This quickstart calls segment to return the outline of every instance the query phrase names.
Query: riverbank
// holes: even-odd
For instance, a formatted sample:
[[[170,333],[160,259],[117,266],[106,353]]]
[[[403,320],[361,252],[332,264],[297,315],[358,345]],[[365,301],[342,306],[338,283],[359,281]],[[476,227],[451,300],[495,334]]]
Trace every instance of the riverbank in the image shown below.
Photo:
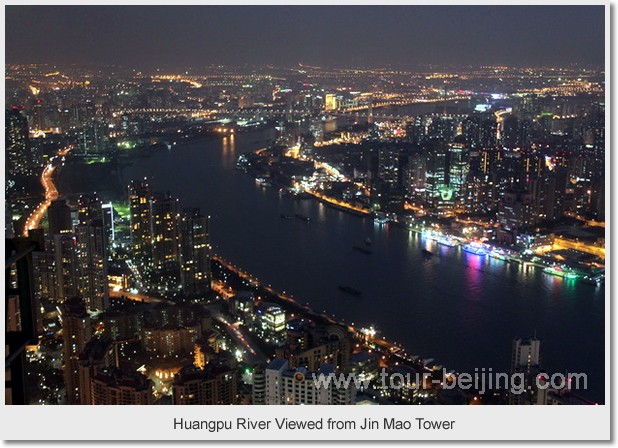
[[[269,297],[268,300],[281,306],[294,315],[304,317],[326,325],[338,325],[344,328],[349,333],[351,337],[360,342],[367,340],[368,328],[359,328],[335,317],[317,311],[307,304],[303,305],[290,295],[276,290],[271,286],[258,282],[254,277],[220,256],[216,255],[212,258],[231,272],[252,283],[258,291]],[[119,189],[121,174],[120,170],[117,174],[114,167],[113,173],[120,175],[109,175],[108,169],[114,166],[114,164],[90,163],[78,158],[73,158],[69,166],[70,179],[64,179],[61,175],[58,180],[61,185],[67,189],[66,195],[87,194],[94,192],[86,190],[96,181],[97,186],[96,190],[106,196]],[[370,350],[378,350],[389,356],[396,356],[399,363],[408,363],[418,370],[427,369],[419,358],[408,355],[401,345],[395,342],[390,342],[383,338],[375,337],[366,347]],[[98,174],[93,177],[87,177],[94,172]],[[143,159],[140,155],[139,159]]]
[[[383,225],[396,225],[404,227],[411,231],[419,232],[426,238],[442,244],[442,240],[452,241],[451,247],[456,246],[479,257],[492,257],[507,263],[512,262],[520,264],[526,269],[530,267],[542,269],[545,274],[557,276],[567,281],[576,279],[584,283],[599,286],[604,280],[604,266],[576,263],[567,263],[564,257],[554,258],[532,250],[519,247],[506,247],[484,239],[463,237],[459,234],[448,232],[435,234],[432,227],[417,228],[407,223],[415,218],[408,216],[387,216],[380,212],[373,212],[367,208],[355,205],[323,192],[330,183],[344,182],[358,188],[335,167],[300,155],[297,147],[289,148],[274,146],[270,148],[262,148],[249,154],[245,153],[238,157],[237,167],[254,177],[261,185],[277,187],[293,196],[298,193],[307,195],[337,210],[363,217],[374,217],[377,223]],[[329,179],[314,179],[318,170],[324,171]],[[294,164],[304,164],[304,178],[299,167]],[[429,256],[434,255],[425,248],[423,253]]]
[[[254,277],[230,262],[217,255],[212,255],[212,259],[231,272],[255,287],[257,294],[265,296],[267,300],[280,306],[296,318],[305,318],[323,325],[338,325],[345,329],[353,340],[360,344],[367,350],[376,350],[384,355],[383,363],[387,364],[391,362],[395,365],[401,364],[411,366],[418,372],[425,372],[429,374],[435,371],[430,368],[424,360],[416,356],[409,355],[401,345],[395,342],[389,342],[376,336],[375,330],[371,328],[358,328],[345,322],[315,311],[310,306],[300,304],[290,295],[276,291],[272,287],[262,284]]]
[[[428,247],[435,255],[428,258],[421,253],[427,243],[420,235],[399,224],[384,225],[346,213],[315,200],[298,200],[280,194],[279,189],[262,187],[235,166],[239,155],[264,147],[264,142],[275,137],[273,131],[215,141],[177,146],[171,151],[161,151],[126,168],[123,174],[127,180],[148,178],[154,190],[170,191],[180,199],[181,207],[198,207],[210,217],[213,252],[237,265],[277,291],[293,292],[295,300],[327,316],[337,316],[356,328],[375,328],[390,341],[399,341],[408,351],[424,359],[435,358],[438,362],[465,372],[473,372],[476,367],[492,367],[495,371],[510,372],[512,339],[537,333],[542,338],[547,370],[551,372],[568,371],[589,373],[589,383],[600,386],[591,398],[603,401],[604,287],[596,288],[560,278],[490,257],[481,257],[444,246]],[[367,238],[371,238],[371,256],[358,252],[352,247],[365,245]],[[363,292],[359,298],[340,290],[342,284]],[[293,217],[297,214],[310,218],[309,223],[298,219],[282,219],[281,215]],[[580,334],[582,318],[587,322],[587,332]]]

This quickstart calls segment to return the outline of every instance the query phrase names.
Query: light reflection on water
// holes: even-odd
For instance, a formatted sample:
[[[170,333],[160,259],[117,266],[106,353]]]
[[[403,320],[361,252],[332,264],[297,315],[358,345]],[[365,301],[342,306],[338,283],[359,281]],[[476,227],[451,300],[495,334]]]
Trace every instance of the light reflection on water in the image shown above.
[[[334,209],[311,199],[297,200],[279,196],[278,189],[259,187],[252,177],[234,168],[239,153],[260,148],[272,133],[262,132],[232,136],[220,141],[202,142],[158,153],[125,169],[124,179],[150,176],[155,189],[168,190],[181,199],[181,206],[198,206],[212,217],[212,241],[217,252],[277,289],[291,292],[301,303],[308,302],[315,308],[362,326],[374,324],[388,339],[400,342],[411,352],[425,358],[430,357],[450,369],[473,372],[475,367],[491,367],[508,372],[510,368],[511,344],[514,337],[531,335],[535,331],[544,340],[543,351],[547,369],[552,372],[583,372],[588,374],[590,389],[586,395],[597,401],[603,401],[604,367],[604,289],[552,276],[534,268],[467,253],[428,241],[418,234],[396,226],[375,224],[371,219],[354,216]],[[353,246],[363,246],[367,237],[372,239],[372,256],[353,250]],[[344,284],[364,292],[361,298],[340,292],[338,286]],[[310,224],[294,218],[295,212],[311,217]],[[426,246],[434,255],[427,259],[420,251]],[[281,213],[292,216],[290,220],[281,219]]]

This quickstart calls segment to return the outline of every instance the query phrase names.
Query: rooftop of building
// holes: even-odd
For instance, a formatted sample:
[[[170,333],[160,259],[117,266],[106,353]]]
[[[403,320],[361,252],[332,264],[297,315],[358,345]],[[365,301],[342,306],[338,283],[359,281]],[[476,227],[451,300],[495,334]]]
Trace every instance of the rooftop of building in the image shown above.
[[[282,358],[275,358],[270,362],[266,368],[268,370],[277,370],[285,369],[287,366],[287,360]]]
[[[193,365],[188,365],[182,368],[174,377],[174,384],[178,385],[182,385],[188,382],[197,380],[206,381],[212,380],[220,375],[227,373],[234,373],[237,371],[223,362],[210,362],[202,369]]]
[[[94,380],[103,382],[110,387],[129,387],[138,390],[150,390],[151,386],[151,381],[144,375],[138,372],[127,372],[114,367],[109,367],[100,370],[95,376]]]
[[[74,297],[67,300],[63,303],[62,308],[63,314],[69,314],[78,317],[87,317],[87,312],[86,307],[84,301],[78,297]]]
[[[94,337],[90,339],[79,356],[80,361],[86,361],[90,359],[94,361],[98,361],[104,359],[109,352],[113,345],[113,341],[109,338],[105,336],[101,336],[99,337]]]

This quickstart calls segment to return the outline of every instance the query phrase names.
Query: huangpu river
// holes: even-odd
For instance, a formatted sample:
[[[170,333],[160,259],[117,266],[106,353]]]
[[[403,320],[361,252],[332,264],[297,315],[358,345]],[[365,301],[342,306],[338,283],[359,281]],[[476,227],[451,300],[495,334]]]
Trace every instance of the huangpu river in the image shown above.
[[[605,286],[597,287],[550,275],[539,270],[467,253],[460,249],[438,245],[402,227],[375,224],[372,218],[363,218],[330,208],[312,199],[298,200],[280,196],[276,188],[262,187],[248,174],[236,169],[238,154],[262,148],[275,137],[274,129],[227,137],[223,139],[192,143],[157,152],[150,157],[137,159],[122,171],[123,182],[148,177],[155,190],[169,191],[180,199],[181,207],[200,207],[202,212],[211,216],[211,238],[215,252],[258,278],[261,282],[292,295],[298,301],[357,326],[375,326],[385,339],[403,344],[407,352],[457,371],[473,373],[475,368],[510,373],[512,339],[536,334],[542,341],[543,365],[549,373],[586,373],[589,388],[579,394],[600,403],[604,403],[605,365]],[[372,255],[355,250],[353,246],[362,246],[367,238],[371,239]],[[361,297],[347,294],[339,289],[340,284],[362,291]],[[293,217],[296,213],[311,217],[310,223]],[[431,257],[423,256],[421,250],[426,247],[435,254]],[[282,219],[281,214],[290,215],[293,219]]]

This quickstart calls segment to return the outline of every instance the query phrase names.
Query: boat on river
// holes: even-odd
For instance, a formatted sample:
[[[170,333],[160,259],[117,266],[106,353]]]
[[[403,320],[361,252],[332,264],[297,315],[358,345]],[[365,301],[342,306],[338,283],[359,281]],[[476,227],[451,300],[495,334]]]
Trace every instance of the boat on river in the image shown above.
[[[487,250],[484,248],[482,244],[473,242],[463,246],[462,249],[467,252],[470,253],[480,256],[484,256],[488,254]]]
[[[342,291],[352,295],[358,296],[362,295],[362,292],[353,288],[349,286],[344,285],[340,285],[338,288]]]

